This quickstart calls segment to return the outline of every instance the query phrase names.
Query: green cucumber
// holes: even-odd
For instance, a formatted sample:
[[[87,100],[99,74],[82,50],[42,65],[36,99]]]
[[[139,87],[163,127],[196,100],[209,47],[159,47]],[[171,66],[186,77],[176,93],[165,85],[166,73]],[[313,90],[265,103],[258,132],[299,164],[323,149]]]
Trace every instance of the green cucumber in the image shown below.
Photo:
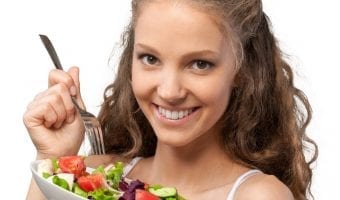
[[[159,197],[170,197],[175,196],[177,195],[177,191],[176,188],[172,187],[168,187],[156,188],[151,187],[147,190],[151,193]]]

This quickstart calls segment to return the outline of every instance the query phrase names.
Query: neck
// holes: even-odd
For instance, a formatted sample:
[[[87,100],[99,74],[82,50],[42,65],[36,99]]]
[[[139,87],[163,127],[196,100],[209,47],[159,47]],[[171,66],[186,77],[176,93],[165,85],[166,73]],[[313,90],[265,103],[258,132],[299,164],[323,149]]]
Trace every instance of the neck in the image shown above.
[[[170,186],[174,184],[177,188],[184,187],[188,189],[189,185],[191,191],[196,190],[202,190],[205,186],[202,184],[206,184],[212,181],[218,185],[216,177],[221,177],[221,183],[226,181],[226,176],[228,176],[232,169],[233,163],[224,150],[217,134],[207,134],[196,140],[190,144],[183,147],[177,147],[169,146],[160,142],[158,142],[155,156],[152,159],[150,166],[150,173],[149,177],[150,181]]]

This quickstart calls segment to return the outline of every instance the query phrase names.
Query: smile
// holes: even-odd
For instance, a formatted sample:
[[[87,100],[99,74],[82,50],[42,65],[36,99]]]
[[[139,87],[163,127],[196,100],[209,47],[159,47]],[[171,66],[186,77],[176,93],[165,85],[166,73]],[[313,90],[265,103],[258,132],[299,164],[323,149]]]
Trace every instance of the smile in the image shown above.
[[[159,114],[167,119],[172,120],[178,120],[184,118],[188,116],[196,110],[197,110],[197,108],[193,108],[182,110],[178,110],[174,111],[172,110],[168,110],[159,106],[158,105],[158,110]]]

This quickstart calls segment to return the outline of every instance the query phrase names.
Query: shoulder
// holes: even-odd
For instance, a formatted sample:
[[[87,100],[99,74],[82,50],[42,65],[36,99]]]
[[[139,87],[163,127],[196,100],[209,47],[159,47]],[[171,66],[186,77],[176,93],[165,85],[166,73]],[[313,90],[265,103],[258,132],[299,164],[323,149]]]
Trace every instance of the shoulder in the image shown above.
[[[130,159],[117,155],[113,154],[108,154],[104,155],[91,155],[85,158],[85,165],[92,168],[96,168],[101,165],[106,166],[115,162],[120,161],[124,163],[128,163],[130,160]]]
[[[250,177],[243,183],[241,185],[235,194],[234,199],[237,200],[251,199],[254,200],[273,200],[271,199],[280,200],[294,200],[294,198],[289,188],[273,175],[262,174],[258,174],[251,177]]]

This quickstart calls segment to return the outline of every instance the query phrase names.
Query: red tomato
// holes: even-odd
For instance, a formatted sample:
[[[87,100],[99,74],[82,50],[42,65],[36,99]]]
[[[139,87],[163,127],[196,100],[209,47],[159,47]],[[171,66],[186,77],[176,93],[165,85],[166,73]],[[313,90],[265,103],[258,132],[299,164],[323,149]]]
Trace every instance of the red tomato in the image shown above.
[[[136,189],[136,193],[135,200],[159,200],[161,199],[156,196],[147,191],[140,189]]]
[[[83,175],[85,172],[86,167],[84,162],[84,158],[80,156],[64,156],[66,157],[61,157],[58,159],[59,163],[59,166],[62,172],[66,173],[70,173],[74,174],[76,178],[77,178]]]
[[[80,188],[85,191],[88,192],[95,190],[104,186],[104,180],[105,182],[103,175],[99,173],[95,174],[93,174],[85,176],[82,176],[78,178],[77,182]]]

